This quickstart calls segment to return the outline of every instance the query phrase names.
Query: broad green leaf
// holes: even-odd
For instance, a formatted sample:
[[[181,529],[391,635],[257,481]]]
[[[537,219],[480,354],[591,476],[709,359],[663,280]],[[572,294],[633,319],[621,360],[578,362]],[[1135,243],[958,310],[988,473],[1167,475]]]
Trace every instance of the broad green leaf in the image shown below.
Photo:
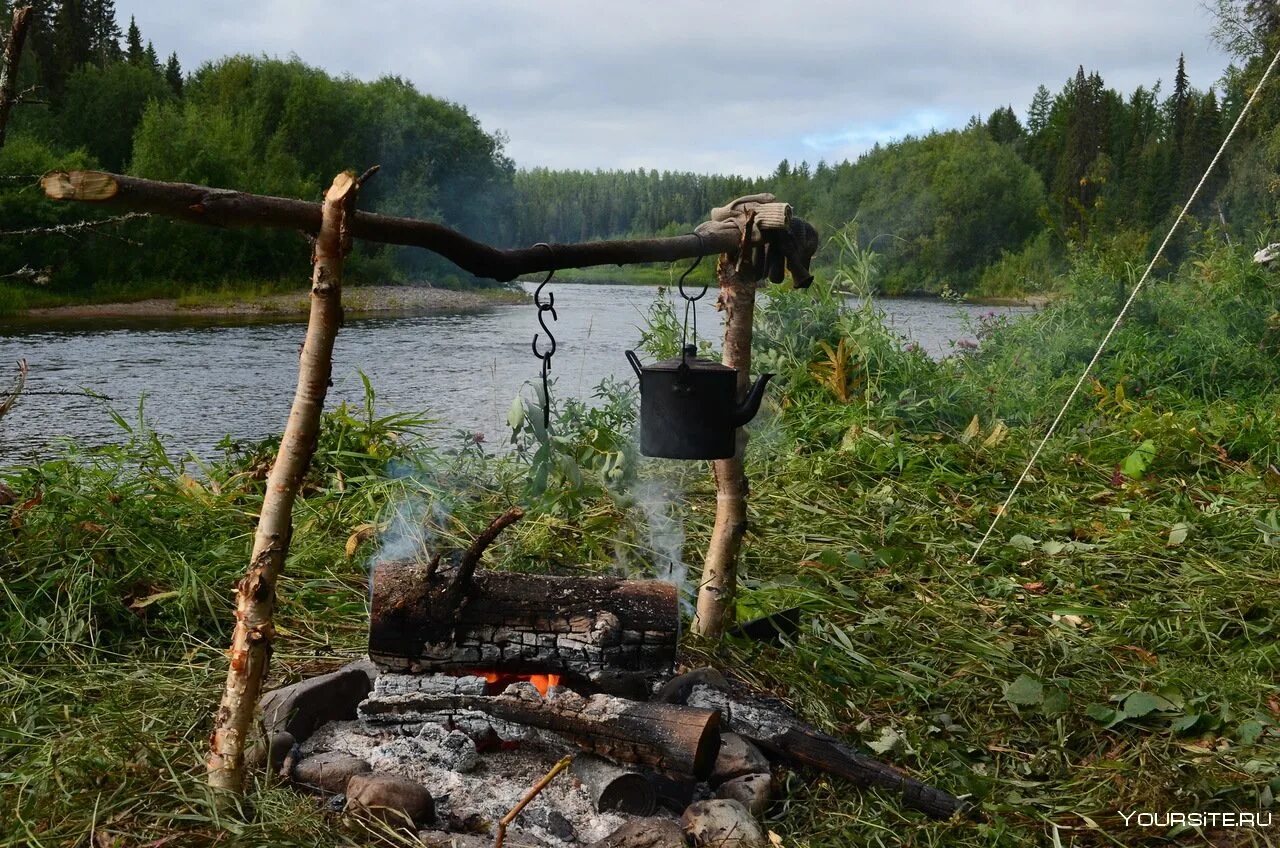
[[[1170,685],[1166,685],[1157,690],[1157,694],[1171,705],[1171,708],[1180,709],[1184,706],[1185,700],[1182,693],[1177,687]]]
[[[1184,522],[1178,522],[1173,525],[1169,532],[1167,542],[1167,547],[1175,547],[1181,545],[1186,541],[1189,531],[1189,525]]]
[[[1117,711],[1103,704],[1091,704],[1086,709],[1086,715],[1095,720],[1109,725],[1117,720],[1118,717],[1123,717]]]
[[[1201,714],[1188,714],[1180,716],[1172,721],[1170,727],[1171,731],[1177,734],[1192,732],[1204,716]]]
[[[1132,479],[1140,479],[1146,472],[1155,456],[1155,445],[1153,441],[1148,439],[1139,445],[1122,463],[1121,470],[1124,475]]]
[[[877,739],[867,743],[868,747],[874,752],[881,755],[885,755],[902,752],[906,747],[904,738],[890,727],[884,727]]]
[[[1038,680],[1026,675],[1021,675],[1004,688],[1004,698],[1011,703],[1022,706],[1032,706],[1041,704],[1044,700],[1044,687]]]
[[[1250,720],[1240,724],[1237,730],[1236,736],[1240,744],[1247,746],[1254,745],[1265,730],[1265,724],[1256,720]]]
[[[1069,697],[1066,692],[1056,687],[1050,687],[1046,693],[1043,700],[1042,709],[1043,713],[1050,716],[1062,714],[1067,711],[1069,704]]]
[[[1037,540],[1022,534],[1016,534],[1008,540],[1007,545],[1021,551],[1028,552],[1034,551],[1038,543]]]
[[[1172,707],[1170,703],[1159,696],[1146,692],[1134,692],[1124,699],[1123,711],[1125,718],[1141,718],[1155,711],[1166,710]]]

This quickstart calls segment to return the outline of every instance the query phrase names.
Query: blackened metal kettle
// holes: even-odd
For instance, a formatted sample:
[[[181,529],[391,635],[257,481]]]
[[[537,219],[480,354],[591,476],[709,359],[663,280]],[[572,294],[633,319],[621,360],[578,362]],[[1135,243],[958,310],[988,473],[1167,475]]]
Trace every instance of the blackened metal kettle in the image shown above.
[[[639,379],[641,399],[640,421],[642,454],[653,457],[694,460],[724,459],[733,456],[735,449],[735,430],[752,420],[758,412],[771,373],[759,376],[742,402],[737,401],[737,370],[717,362],[698,358],[695,345],[687,345],[680,356],[643,367],[634,351],[625,352]]]

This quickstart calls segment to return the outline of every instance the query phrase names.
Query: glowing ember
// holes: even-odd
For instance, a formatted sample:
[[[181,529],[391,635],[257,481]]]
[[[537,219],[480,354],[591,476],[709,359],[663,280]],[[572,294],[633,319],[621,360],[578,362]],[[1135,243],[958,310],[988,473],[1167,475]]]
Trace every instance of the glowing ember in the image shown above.
[[[521,682],[531,682],[545,699],[550,688],[559,685],[562,676],[554,674],[535,674],[531,675],[481,670],[465,672],[469,675],[483,677],[489,685],[490,692],[495,694],[503,690],[512,683]]]

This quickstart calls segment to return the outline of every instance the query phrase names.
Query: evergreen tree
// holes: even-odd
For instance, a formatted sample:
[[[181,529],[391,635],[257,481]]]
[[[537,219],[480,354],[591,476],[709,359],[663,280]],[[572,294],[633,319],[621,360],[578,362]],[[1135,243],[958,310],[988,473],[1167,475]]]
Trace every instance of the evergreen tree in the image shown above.
[[[1223,132],[1221,120],[1221,114],[1216,95],[1212,89],[1205,94],[1195,98],[1190,109],[1190,116],[1184,141],[1177,203],[1188,196],[1208,167],[1220,143]],[[1211,176],[1211,183],[1207,184],[1200,197],[1197,210],[1208,208],[1209,203],[1221,181],[1221,174]]]
[[[1180,53],[1174,84],[1174,90],[1169,102],[1172,141],[1176,152],[1180,155],[1189,120],[1190,90],[1185,65],[1185,56]]]
[[[1040,134],[1048,124],[1052,103],[1050,91],[1041,83],[1037,88],[1028,110],[1027,121],[1027,133],[1033,136]]]
[[[86,0],[85,9],[90,35],[90,51],[93,61],[101,67],[120,60],[122,56],[120,41],[122,34],[117,22],[114,0]]]
[[[165,69],[165,79],[176,96],[182,96],[184,80],[182,71],[177,54],[175,52],[170,54]]]
[[[50,90],[56,100],[61,97],[67,78],[77,69],[91,60],[92,33],[82,0],[62,0],[56,13],[53,31],[53,73],[48,82]]]
[[[126,38],[126,59],[132,65],[140,67],[144,66],[145,60],[145,50],[142,43],[141,34],[135,18],[131,16]]]
[[[985,124],[985,128],[994,141],[1003,144],[1012,144],[1021,140],[1024,136],[1023,128],[1011,106],[1004,106],[993,111]]]
[[[148,40],[144,53],[143,67],[158,72],[162,70],[157,53],[152,42]]]

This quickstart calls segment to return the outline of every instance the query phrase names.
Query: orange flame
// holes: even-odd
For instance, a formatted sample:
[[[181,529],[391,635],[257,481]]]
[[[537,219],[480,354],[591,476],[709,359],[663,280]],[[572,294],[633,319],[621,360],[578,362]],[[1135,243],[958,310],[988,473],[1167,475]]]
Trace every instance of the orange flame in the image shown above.
[[[512,683],[524,681],[532,683],[542,696],[546,698],[550,688],[559,685],[562,676],[554,674],[544,674],[524,675],[483,670],[470,673],[484,678],[490,685],[490,689],[503,688]]]

